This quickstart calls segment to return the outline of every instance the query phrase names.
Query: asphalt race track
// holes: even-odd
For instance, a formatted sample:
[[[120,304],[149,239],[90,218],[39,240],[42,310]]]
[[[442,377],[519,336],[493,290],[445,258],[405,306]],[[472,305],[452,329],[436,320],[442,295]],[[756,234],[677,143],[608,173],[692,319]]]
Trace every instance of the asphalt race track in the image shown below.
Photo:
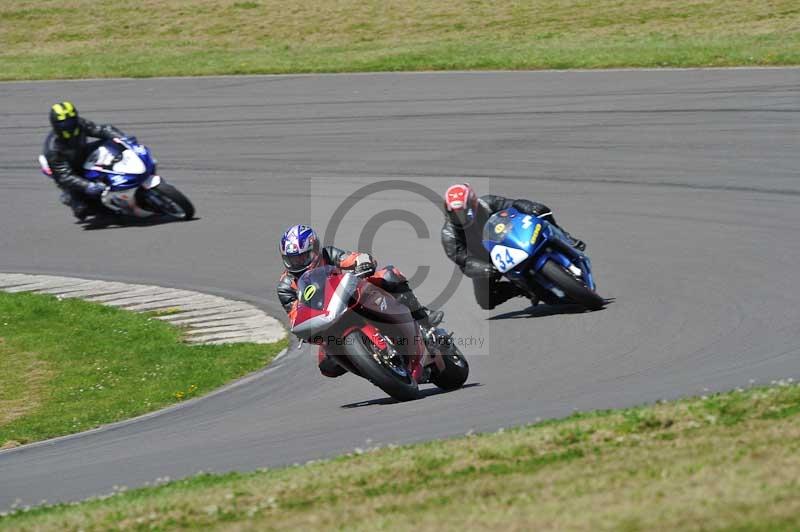
[[[286,225],[308,221],[323,229],[336,208],[361,187],[374,184],[376,195],[356,194],[335,241],[348,248],[375,237],[374,254],[415,276],[421,300],[436,299],[453,274],[437,240],[442,217],[424,195],[428,189],[440,193],[459,176],[466,176],[483,191],[537,199],[550,205],[565,228],[587,241],[601,294],[616,300],[601,312],[561,315],[516,300],[488,312],[474,305],[471,283],[463,279],[443,307],[472,364],[470,387],[404,404],[387,401],[381,391],[352,375],[329,381],[318,374],[312,349],[292,350],[261,378],[203,402],[144,421],[57,442],[0,453],[0,510],[20,499],[23,504],[75,500],[112,491],[113,485],[138,486],[161,477],[289,464],[366,447],[487,431],[582,410],[617,407],[800,376],[800,290],[796,279],[800,257],[800,69],[408,74],[159,79],[0,84],[0,271],[46,273],[155,284],[203,291],[246,300],[279,313],[273,286],[281,270],[275,242]],[[194,200],[200,219],[186,223],[84,230],[57,201],[57,189],[38,171],[36,160],[46,130],[49,105],[63,99],[72,99],[87,118],[114,123],[154,148],[162,175]]]

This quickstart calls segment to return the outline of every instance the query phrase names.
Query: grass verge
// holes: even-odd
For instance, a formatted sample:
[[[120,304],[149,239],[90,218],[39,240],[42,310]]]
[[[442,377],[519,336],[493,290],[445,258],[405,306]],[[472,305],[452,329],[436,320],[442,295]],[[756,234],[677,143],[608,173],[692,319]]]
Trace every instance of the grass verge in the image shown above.
[[[74,299],[59,300],[54,296],[31,294],[11,294],[0,292],[0,439],[0,445],[10,442],[25,443],[85,430],[104,424],[136,416],[182,400],[201,395],[235,378],[264,366],[285,346],[285,341],[267,345],[237,344],[218,346],[190,346],[181,341],[182,331],[147,314],[139,314]]]
[[[101,15],[93,16],[97,8],[90,0],[21,0],[0,5],[0,79],[20,79],[316,72],[472,69],[504,69],[764,65],[800,64],[800,9],[796,0],[545,0],[522,2],[514,0],[429,1],[415,0],[302,0],[289,4],[275,0],[145,0],[127,5],[125,9],[103,9]]]
[[[0,528],[23,530],[67,530],[293,529],[508,530],[576,529],[589,530],[798,530],[800,519],[800,386],[784,381],[775,387],[744,390],[626,410],[589,413],[513,430],[425,444],[358,451],[333,460],[247,474],[203,475],[153,488],[140,489],[85,503],[19,510],[0,520]]]

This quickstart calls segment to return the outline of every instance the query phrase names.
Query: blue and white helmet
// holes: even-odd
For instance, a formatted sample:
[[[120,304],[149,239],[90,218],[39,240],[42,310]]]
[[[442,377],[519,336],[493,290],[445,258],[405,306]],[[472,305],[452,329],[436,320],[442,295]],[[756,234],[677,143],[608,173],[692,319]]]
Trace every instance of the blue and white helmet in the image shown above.
[[[289,272],[296,275],[302,274],[304,272],[316,262],[319,256],[319,240],[315,232],[312,228],[305,225],[295,225],[286,230],[281,239],[279,252],[280,250],[284,265]]]

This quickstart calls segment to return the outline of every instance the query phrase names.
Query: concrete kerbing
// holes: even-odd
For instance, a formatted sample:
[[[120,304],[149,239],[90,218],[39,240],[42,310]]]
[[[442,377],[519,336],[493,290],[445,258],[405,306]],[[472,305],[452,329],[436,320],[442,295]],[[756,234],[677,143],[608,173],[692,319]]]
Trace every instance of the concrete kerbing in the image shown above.
[[[31,292],[55,295],[60,299],[76,298],[133,311],[151,311],[163,313],[156,318],[187,328],[187,343],[196,344],[241,343],[273,343],[286,337],[286,332],[280,322],[251,304],[193,291],[174,289],[156,286],[92,280],[80,278],[12,273],[0,273],[0,290],[11,293],[22,292]],[[186,321],[187,313],[203,310],[202,317]],[[229,314],[232,318],[221,326],[219,320]],[[241,320],[247,327],[237,324]],[[247,318],[241,317],[244,310]]]

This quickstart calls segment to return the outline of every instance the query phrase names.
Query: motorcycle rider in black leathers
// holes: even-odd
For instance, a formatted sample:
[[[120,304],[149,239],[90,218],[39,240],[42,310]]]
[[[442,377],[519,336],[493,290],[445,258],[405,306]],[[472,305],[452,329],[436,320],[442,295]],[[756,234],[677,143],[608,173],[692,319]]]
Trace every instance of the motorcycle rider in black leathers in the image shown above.
[[[458,184],[450,187],[445,194],[445,222],[441,232],[442,245],[448,257],[460,267],[463,273],[473,281],[475,297],[480,307],[489,310],[514,297],[522,295],[522,291],[514,284],[502,278],[502,274],[495,268],[488,253],[482,243],[482,234],[485,223],[494,213],[512,207],[522,213],[538,216],[557,226],[550,208],[543,204],[523,199],[510,199],[502,196],[490,195],[478,196],[469,184]],[[573,245],[581,251],[585,249],[585,244],[563,231],[573,241]]]
[[[283,235],[279,245],[279,249],[285,268],[278,282],[276,289],[280,302],[292,322],[296,313],[297,297],[297,280],[307,270],[326,265],[332,265],[344,270],[351,270],[358,274],[363,274],[371,283],[392,294],[395,299],[411,311],[411,316],[427,330],[437,326],[443,320],[443,311],[430,311],[420,303],[411,289],[405,276],[396,268],[390,265],[376,271],[377,263],[370,254],[351,251],[347,251],[331,246],[320,247],[319,240],[314,230],[306,225],[296,225],[289,228]],[[347,371],[329,358],[320,350],[318,363],[321,373],[328,377],[338,377]]]
[[[99,197],[105,189],[104,184],[88,180],[82,177],[82,166],[88,156],[101,142],[125,137],[124,133],[111,125],[98,125],[79,116],[76,108],[71,102],[66,101],[52,105],[49,115],[52,130],[45,139],[44,154],[56,183],[63,191],[62,202],[71,207],[75,216],[81,221],[99,207]],[[88,142],[87,137],[97,138],[101,141]]]

